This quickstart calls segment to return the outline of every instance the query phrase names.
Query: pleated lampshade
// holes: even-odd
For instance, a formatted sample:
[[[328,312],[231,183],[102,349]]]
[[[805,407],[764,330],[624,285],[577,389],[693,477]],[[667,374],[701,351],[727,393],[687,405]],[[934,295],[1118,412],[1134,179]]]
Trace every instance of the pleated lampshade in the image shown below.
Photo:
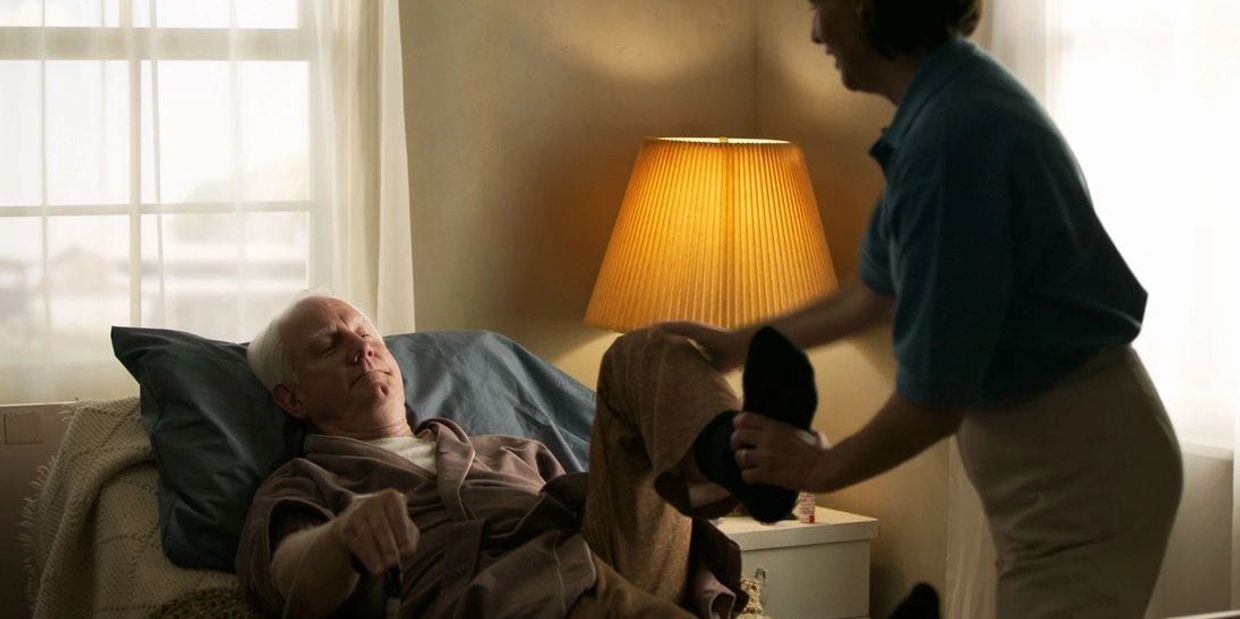
[[[803,154],[794,143],[772,140],[713,138],[647,138],[638,155],[586,314],[586,324],[617,331],[628,331],[666,320],[694,320],[726,328],[752,323],[798,307],[835,289],[836,280]]]

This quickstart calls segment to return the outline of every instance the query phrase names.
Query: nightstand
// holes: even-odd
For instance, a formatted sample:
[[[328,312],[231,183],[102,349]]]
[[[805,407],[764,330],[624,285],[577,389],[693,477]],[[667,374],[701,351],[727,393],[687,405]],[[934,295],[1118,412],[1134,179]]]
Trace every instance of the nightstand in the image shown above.
[[[766,571],[766,584],[763,597],[764,612],[775,619],[815,619],[867,617],[868,613],[871,541],[878,536],[878,523],[875,519],[817,506],[815,524],[803,524],[791,519],[766,526],[748,517],[724,517],[718,528],[738,543],[742,551],[743,574],[753,576],[759,567]]]

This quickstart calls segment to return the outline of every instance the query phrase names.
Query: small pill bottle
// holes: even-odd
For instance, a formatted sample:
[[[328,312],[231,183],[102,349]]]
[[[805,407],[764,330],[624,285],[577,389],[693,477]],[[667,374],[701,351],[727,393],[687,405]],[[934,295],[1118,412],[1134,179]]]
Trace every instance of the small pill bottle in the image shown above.
[[[799,522],[807,524],[815,523],[816,494],[808,492],[800,492],[798,496],[794,511],[796,517]]]

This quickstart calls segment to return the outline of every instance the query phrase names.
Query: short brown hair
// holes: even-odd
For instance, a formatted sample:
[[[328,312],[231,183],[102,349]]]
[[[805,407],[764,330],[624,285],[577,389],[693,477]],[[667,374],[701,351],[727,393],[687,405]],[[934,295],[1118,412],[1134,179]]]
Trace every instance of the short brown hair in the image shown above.
[[[981,16],[982,0],[860,0],[866,6],[864,26],[867,38],[876,51],[889,59],[897,55],[932,49],[955,36],[969,36],[976,28]]]

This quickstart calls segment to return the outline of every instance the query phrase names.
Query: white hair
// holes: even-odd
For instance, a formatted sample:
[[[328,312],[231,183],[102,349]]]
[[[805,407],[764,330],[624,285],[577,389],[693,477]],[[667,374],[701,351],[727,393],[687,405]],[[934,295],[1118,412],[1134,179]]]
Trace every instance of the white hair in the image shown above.
[[[253,339],[247,347],[246,356],[249,367],[268,391],[272,391],[278,385],[295,383],[295,376],[288,360],[287,344],[285,340],[285,328],[297,308],[303,303],[312,299],[336,299],[329,289],[317,288],[301,292],[284,307]]]

